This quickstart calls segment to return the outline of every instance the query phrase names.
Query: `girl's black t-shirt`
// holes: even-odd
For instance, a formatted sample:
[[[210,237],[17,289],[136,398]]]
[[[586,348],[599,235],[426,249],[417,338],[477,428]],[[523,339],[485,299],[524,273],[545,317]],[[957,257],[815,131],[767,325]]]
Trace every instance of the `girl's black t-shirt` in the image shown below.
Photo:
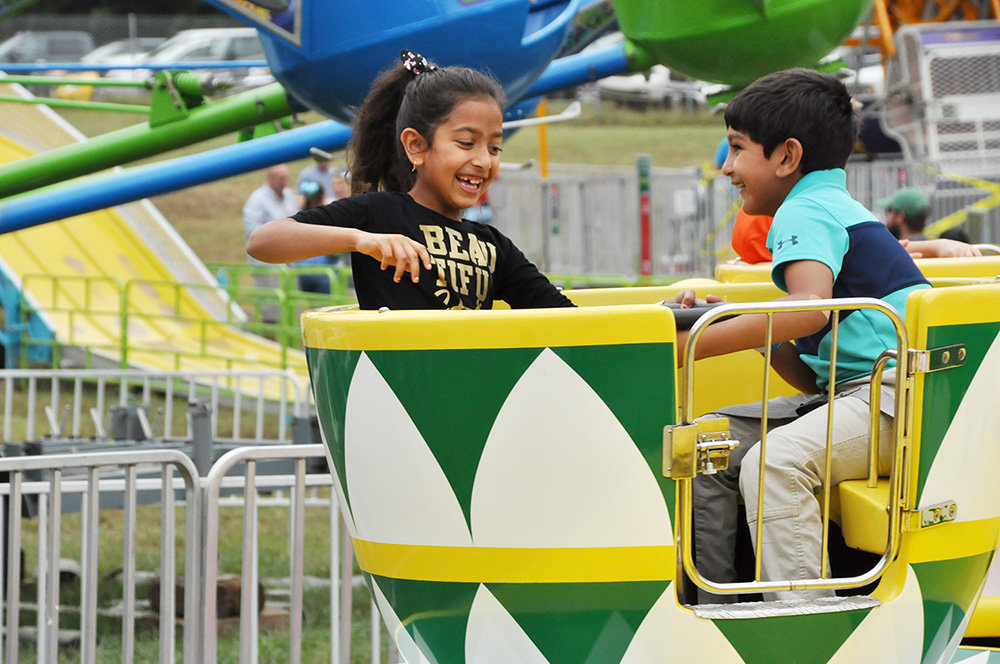
[[[490,309],[495,299],[503,300],[513,308],[567,307],[573,305],[508,238],[492,226],[466,220],[456,221],[418,204],[407,193],[373,192],[342,199],[297,213],[291,217],[298,222],[352,228],[374,233],[391,233],[405,235],[426,246],[432,260],[432,270],[421,269],[419,282],[413,285],[408,272],[398,284],[393,281],[394,268],[381,269],[380,262],[366,255],[355,252],[351,255],[355,289],[361,309]]]

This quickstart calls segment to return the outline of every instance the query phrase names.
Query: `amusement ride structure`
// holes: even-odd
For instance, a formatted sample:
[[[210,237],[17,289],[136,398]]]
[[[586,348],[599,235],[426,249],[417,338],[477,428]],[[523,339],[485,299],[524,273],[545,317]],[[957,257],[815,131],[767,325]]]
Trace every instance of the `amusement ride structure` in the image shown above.
[[[585,52],[587,12],[607,12],[607,3],[578,0],[407,0],[379,4],[326,0],[210,0],[258,29],[276,83],[219,100],[196,73],[165,69],[154,75],[150,122],[89,140],[44,109],[5,103],[0,143],[0,300],[7,314],[4,342],[43,356],[54,348],[82,346],[111,362],[132,366],[282,366],[309,373],[335,482],[361,569],[402,655],[410,662],[603,662],[996,662],[1000,655],[958,648],[981,595],[1000,595],[999,583],[987,579],[1000,531],[1000,423],[994,401],[1000,385],[1000,287],[985,280],[1000,271],[997,258],[947,264],[932,288],[912,298],[905,320],[877,301],[815,302],[813,308],[866,307],[890,318],[899,346],[878,368],[898,362],[895,460],[889,476],[843,482],[827,496],[828,517],[868,565],[819,579],[768,585],[756,579],[736,591],[813,587],[838,589],[829,603],[746,603],[727,608],[688,607],[682,600],[686,579],[702,580],[690,555],[690,483],[718,461],[716,431],[698,430],[693,417],[719,404],[748,402],[790,390],[753,352],[676,367],[678,320],[669,309],[651,304],[677,293],[678,287],[570,291],[579,308],[565,311],[401,312],[318,311],[304,316],[305,353],[280,353],[277,345],[233,326],[242,315],[146,197],[347,145],[351,115],[374,77],[406,46],[438,61],[488,69],[502,82],[515,109],[533,108],[536,99],[561,88],[662,63],[692,77],[739,87],[772,70],[815,65],[845,39],[880,50],[888,63],[897,58],[892,33],[907,24],[952,20],[975,21],[980,41],[1000,2],[885,0],[612,0],[622,44]],[[758,274],[697,287],[729,302],[693,324],[692,340],[714,318],[731,312],[776,312],[774,287]],[[125,170],[105,170],[233,130],[254,138],[239,145]],[[330,120],[273,133],[274,122],[307,108]],[[980,635],[999,635],[1000,616],[985,601]],[[462,417],[445,416],[449,395],[461,392],[469,404]],[[725,376],[748,376],[740,386]]]

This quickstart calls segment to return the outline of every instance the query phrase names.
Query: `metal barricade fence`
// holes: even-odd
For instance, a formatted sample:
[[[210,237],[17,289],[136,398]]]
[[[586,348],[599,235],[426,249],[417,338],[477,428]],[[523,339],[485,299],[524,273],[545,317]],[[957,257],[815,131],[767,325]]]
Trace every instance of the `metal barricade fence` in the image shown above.
[[[5,627],[0,638],[7,638],[0,651],[4,662],[17,664],[24,635],[20,627],[21,611],[27,608],[21,600],[22,544],[29,529],[20,509],[23,497],[30,494],[38,497],[39,512],[33,539],[37,542],[37,569],[35,654],[37,662],[58,662],[61,617],[68,613],[68,603],[61,596],[61,562],[64,522],[61,506],[63,494],[80,493],[83,506],[80,522],[80,564],[79,635],[80,659],[84,662],[96,662],[99,621],[110,614],[107,608],[98,606],[99,587],[98,583],[101,531],[109,529],[111,520],[98,514],[103,495],[112,492],[121,496],[122,567],[121,620],[121,662],[136,662],[137,494],[142,489],[159,489],[160,497],[159,577],[162,588],[173,588],[177,579],[175,553],[177,530],[175,484],[184,491],[184,504],[188,509],[185,519],[183,567],[185,574],[183,605],[185,615],[193,615],[198,586],[199,494],[197,473],[188,455],[172,450],[151,450],[0,459],[0,472],[9,474],[9,482],[0,485],[0,535],[6,540],[2,558],[4,586]],[[176,646],[175,593],[160,593],[158,655],[160,662],[174,662]],[[185,664],[198,663],[196,632],[185,629],[183,649]],[[139,468],[159,470],[159,479],[139,480]],[[47,481],[26,481],[25,473],[48,473]],[[101,478],[109,471],[123,472],[124,478]],[[174,470],[181,476],[175,483]]]
[[[191,408],[201,405],[210,419],[212,441],[223,443],[301,442],[303,434],[292,429],[308,426],[308,394],[295,374],[285,371],[174,371],[152,372],[133,370],[19,370],[0,370],[3,422],[1,443],[63,440],[79,449],[82,444],[99,445],[124,440],[171,442],[191,439],[194,435]]]
[[[257,589],[259,578],[256,466],[259,458],[279,456],[295,460],[295,473],[290,496],[291,511],[289,521],[290,598],[289,605],[289,643],[288,662],[296,664],[302,661],[303,575],[305,539],[305,457],[323,454],[321,445],[304,448],[244,448],[227,453],[209,472],[205,486],[203,525],[203,595],[199,607],[202,611],[199,623],[202,634],[203,663],[210,664],[216,662],[218,552],[219,500],[225,476],[240,462],[247,464],[243,478],[244,512],[244,533],[242,543],[240,633],[240,661],[256,663],[259,606]],[[332,562],[338,556],[339,524],[334,516],[330,518],[330,553]],[[337,611],[331,609],[330,634],[339,636]],[[331,565],[331,578],[336,580],[338,565]],[[331,662],[335,660],[332,653],[340,651],[337,647],[331,647]],[[334,587],[338,584],[331,584],[331,597],[335,594]],[[331,607],[337,603],[331,598]]]
[[[287,509],[288,608],[287,613],[287,648],[282,650],[282,662],[328,661],[334,664],[350,663],[354,562],[349,538],[343,534],[338,505],[330,474],[305,474],[306,461],[324,456],[323,445],[271,445],[240,448],[225,454],[201,480],[190,458],[174,449],[0,458],[0,473],[10,473],[10,482],[0,485],[0,540],[5,628],[0,635],[0,662],[36,661],[56,663],[60,654],[60,637],[77,630],[60,630],[60,618],[79,611],[79,656],[82,662],[96,662],[100,640],[112,639],[106,622],[121,618],[121,662],[154,661],[165,663],[178,660],[177,617],[183,617],[183,663],[216,662],[219,643],[218,580],[225,577],[220,551],[232,567],[234,552],[239,552],[239,662],[259,662],[262,608],[258,594],[262,581],[259,567],[262,541],[272,548],[282,536],[262,531],[259,521],[263,509]],[[80,522],[80,607],[72,610],[60,593],[61,556],[69,547],[61,498],[68,493],[80,493],[83,505]],[[137,602],[138,558],[149,559],[144,543],[158,541],[158,605],[149,604],[159,631],[153,644],[147,630],[138,641],[136,635],[146,607]],[[307,603],[306,566],[329,570],[328,624],[305,626],[317,604]],[[118,564],[117,553],[108,552],[107,542],[118,535],[117,517],[99,512],[110,495],[121,504],[121,593],[110,607],[106,579],[98,571]],[[137,520],[138,494],[156,490],[161,504],[159,538]],[[390,661],[399,661],[393,644],[384,649],[381,623],[373,601],[370,605],[370,662],[379,664],[387,652]],[[38,562],[36,601],[33,606],[22,601],[23,549]],[[243,510],[240,532],[221,542],[220,525],[223,508]],[[257,464],[276,460],[293,461],[296,469],[292,476],[258,475]],[[21,628],[21,615],[32,609],[36,610],[34,650],[27,646],[30,635]],[[26,519],[18,507],[26,495],[34,495],[39,505],[37,519]],[[175,557],[180,519],[184,524],[182,562]],[[26,474],[48,474],[46,481],[26,480]],[[329,540],[317,535],[325,521],[329,528]],[[174,588],[183,595],[182,612],[176,602]],[[329,634],[329,653],[318,643]],[[176,500],[175,492],[183,490],[183,500]],[[232,474],[243,466],[244,475]],[[234,647],[229,639],[229,658]]]
[[[274,505],[276,501],[257,496],[261,489],[288,488],[290,493],[285,503],[289,510],[288,554],[289,564],[289,645],[286,662],[296,663],[303,662],[303,620],[306,615],[304,596],[304,570],[306,550],[305,521],[306,506],[326,510],[325,519],[329,529],[328,554],[330,579],[328,603],[330,612],[328,627],[330,638],[329,661],[333,664],[350,662],[353,582],[353,556],[350,540],[343,531],[331,475],[305,475],[306,460],[325,456],[322,445],[274,447],[246,447],[228,453],[214,465],[204,483],[203,506],[203,588],[205,593],[199,605],[203,610],[201,621],[203,662],[210,664],[217,661],[217,619],[215,585],[218,568],[220,507],[228,505],[219,498],[224,490],[242,489],[243,528],[240,585],[244,590],[241,597],[239,650],[241,662],[257,662],[260,627],[257,619],[260,613],[257,593],[245,591],[257,587],[260,582],[259,570],[260,534],[257,509],[266,504]],[[294,476],[262,477],[257,475],[257,462],[277,459],[295,460]],[[376,664],[382,661],[381,625],[374,601],[370,601],[370,661]],[[307,492],[325,488],[327,497],[307,498]],[[241,476],[233,477],[231,472],[242,465],[245,470]],[[310,530],[314,531],[320,524],[310,519]],[[390,662],[394,656],[394,646],[389,645]]]
[[[491,204],[496,212],[493,223],[512,239],[521,250],[546,273],[637,274],[639,270],[638,250],[640,242],[637,177],[633,168],[603,167],[558,171],[542,182],[535,173],[506,173],[491,188]],[[731,205],[732,194],[725,188],[703,184],[700,169],[654,169],[651,175],[653,274],[681,276],[711,273],[715,263],[714,251],[720,243],[728,243],[729,234],[715,234],[715,216],[721,217]]]

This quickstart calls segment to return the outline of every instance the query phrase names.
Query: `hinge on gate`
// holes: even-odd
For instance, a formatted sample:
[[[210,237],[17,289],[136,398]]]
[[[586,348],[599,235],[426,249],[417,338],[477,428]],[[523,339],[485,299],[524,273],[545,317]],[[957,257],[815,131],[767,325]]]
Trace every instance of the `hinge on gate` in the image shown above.
[[[950,521],[954,521],[957,515],[957,503],[953,500],[944,502],[913,510],[907,510],[903,512],[904,520],[904,530],[911,532]]]
[[[927,350],[909,349],[908,354],[908,370],[910,374],[934,372],[958,367],[963,365],[967,357],[967,351],[964,344],[956,344]]]
[[[732,450],[739,445],[739,441],[732,440],[730,436],[728,418],[712,418],[685,425],[668,426],[664,428],[662,468],[663,475],[676,480],[683,479],[693,479],[697,473],[710,474],[728,468],[729,455]]]

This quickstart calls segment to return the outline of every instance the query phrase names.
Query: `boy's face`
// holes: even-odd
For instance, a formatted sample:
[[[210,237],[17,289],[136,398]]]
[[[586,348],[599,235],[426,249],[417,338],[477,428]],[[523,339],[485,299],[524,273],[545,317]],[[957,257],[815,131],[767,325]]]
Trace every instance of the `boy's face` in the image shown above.
[[[730,128],[727,134],[730,150],[722,169],[723,174],[730,177],[733,185],[739,189],[742,200],[742,208],[747,214],[773,216],[798,178],[788,177],[786,163],[788,155],[784,145],[777,146],[769,157],[765,157],[762,145],[751,140],[747,134]]]

